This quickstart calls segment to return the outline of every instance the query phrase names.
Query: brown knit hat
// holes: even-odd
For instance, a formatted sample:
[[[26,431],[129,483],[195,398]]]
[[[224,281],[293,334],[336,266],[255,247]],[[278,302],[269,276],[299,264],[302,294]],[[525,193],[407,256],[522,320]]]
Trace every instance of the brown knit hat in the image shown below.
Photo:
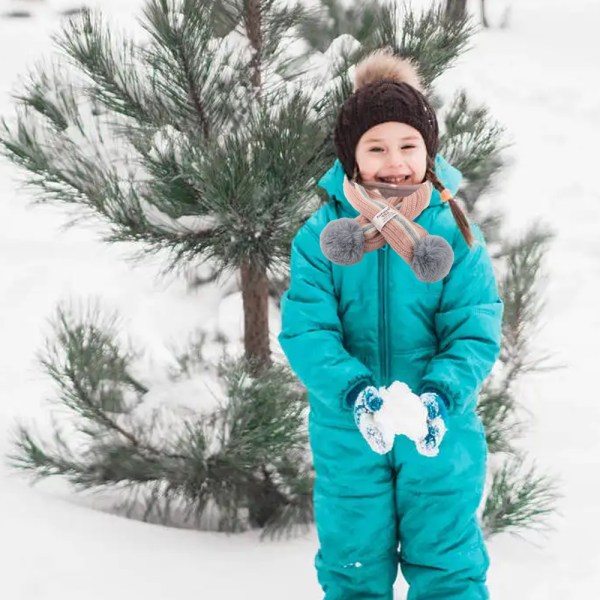
[[[356,147],[362,135],[372,127],[385,122],[394,121],[408,124],[420,132],[424,140],[429,158],[434,161],[439,145],[439,129],[435,112],[422,92],[422,86],[415,67],[407,60],[395,56],[386,49],[373,52],[357,65],[355,73],[355,91],[343,104],[338,114],[334,135],[334,140],[338,156],[346,174],[350,179],[354,176],[356,168],[355,153]]]

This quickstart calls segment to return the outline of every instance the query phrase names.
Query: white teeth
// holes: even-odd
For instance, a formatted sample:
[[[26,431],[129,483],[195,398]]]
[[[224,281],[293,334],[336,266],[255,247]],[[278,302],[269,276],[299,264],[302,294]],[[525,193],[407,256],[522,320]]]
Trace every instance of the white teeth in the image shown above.
[[[383,182],[398,184],[403,182],[407,180],[408,179],[408,175],[404,176],[398,177],[384,177],[380,178]]]

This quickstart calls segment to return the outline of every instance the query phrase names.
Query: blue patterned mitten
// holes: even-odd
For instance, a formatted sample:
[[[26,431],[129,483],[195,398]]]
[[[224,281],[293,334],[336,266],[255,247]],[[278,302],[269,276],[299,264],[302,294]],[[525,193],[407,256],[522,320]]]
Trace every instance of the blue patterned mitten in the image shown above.
[[[434,392],[427,392],[420,395],[420,399],[427,410],[427,426],[428,430],[427,435],[416,443],[417,450],[421,455],[432,457],[437,456],[439,451],[439,447],[447,430],[446,424],[448,417],[446,402],[441,396]]]
[[[355,401],[353,409],[355,422],[359,430],[373,451],[379,454],[384,454],[390,451],[393,447],[395,435],[394,431],[390,430],[375,422],[374,415],[382,408],[384,401],[377,388],[373,386],[366,386],[358,395]]]

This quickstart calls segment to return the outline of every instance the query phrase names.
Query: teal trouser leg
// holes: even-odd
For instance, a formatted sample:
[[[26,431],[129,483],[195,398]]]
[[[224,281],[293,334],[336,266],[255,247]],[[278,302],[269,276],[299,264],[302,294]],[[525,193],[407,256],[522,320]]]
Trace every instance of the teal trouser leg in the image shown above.
[[[325,593],[325,600],[393,600],[393,583],[398,571],[397,544],[397,523],[395,512],[394,473],[389,456],[380,456],[372,451],[357,430],[334,428],[320,425],[311,420],[309,430],[316,476],[314,495],[315,517],[320,546],[315,562],[319,582]]]
[[[483,430],[475,415],[462,415],[450,419],[448,430],[436,458],[421,457],[406,438],[397,438],[393,452],[399,468],[396,484],[397,507],[399,518],[400,564],[403,574],[409,585],[408,600],[487,600],[489,596],[485,583],[489,561],[475,513],[481,499],[485,478],[486,445]]]

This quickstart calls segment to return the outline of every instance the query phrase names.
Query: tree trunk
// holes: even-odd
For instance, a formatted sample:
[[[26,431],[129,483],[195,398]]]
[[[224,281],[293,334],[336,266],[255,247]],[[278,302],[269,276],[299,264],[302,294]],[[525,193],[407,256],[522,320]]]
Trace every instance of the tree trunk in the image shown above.
[[[271,366],[271,355],[269,341],[268,307],[269,291],[268,278],[265,268],[247,260],[241,265],[241,281],[244,317],[244,339],[245,357],[249,361],[251,368],[256,374],[265,368]]]
[[[263,45],[262,22],[260,0],[250,0],[248,3],[246,21],[247,34],[251,45],[254,51],[250,64],[250,77],[253,91],[259,100],[262,93],[262,73],[261,75]]]
[[[458,20],[466,16],[467,12],[466,5],[467,7],[467,0],[446,0],[446,14],[449,18]]]
[[[509,4],[505,9],[502,20],[500,26],[503,29],[508,27],[510,20],[511,11],[511,7]]]
[[[481,16],[482,24],[484,28],[489,28],[489,24],[487,20],[486,12],[485,7],[485,0],[481,0],[480,4],[481,10]]]
[[[269,283],[265,268],[254,263],[247,259],[241,266],[241,280],[244,316],[244,337],[245,357],[249,364],[250,372],[256,375],[272,365],[269,343],[268,308],[269,292]],[[249,66],[250,72],[250,79],[255,99],[261,101],[263,84],[261,70],[262,64],[263,42],[261,0],[248,0],[245,13],[245,27],[251,45],[254,52]]]

